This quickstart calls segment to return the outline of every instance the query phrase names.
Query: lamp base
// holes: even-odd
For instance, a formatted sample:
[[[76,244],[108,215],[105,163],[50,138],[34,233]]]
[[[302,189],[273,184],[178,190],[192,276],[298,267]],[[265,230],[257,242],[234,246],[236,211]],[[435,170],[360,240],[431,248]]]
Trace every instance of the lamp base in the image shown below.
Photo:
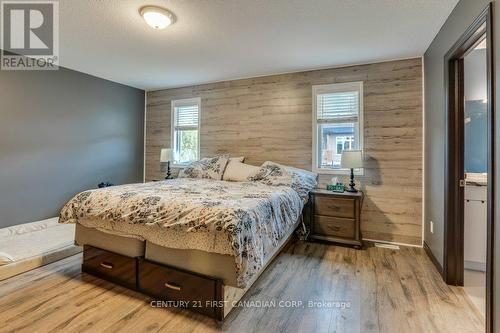
[[[348,192],[355,193],[359,191],[355,188],[354,177],[354,172],[352,167],[350,170],[350,179],[349,188],[345,188],[347,189],[344,191]]]
[[[171,175],[170,165],[170,161],[168,161],[167,164],[167,173],[165,179],[173,179],[173,177]]]

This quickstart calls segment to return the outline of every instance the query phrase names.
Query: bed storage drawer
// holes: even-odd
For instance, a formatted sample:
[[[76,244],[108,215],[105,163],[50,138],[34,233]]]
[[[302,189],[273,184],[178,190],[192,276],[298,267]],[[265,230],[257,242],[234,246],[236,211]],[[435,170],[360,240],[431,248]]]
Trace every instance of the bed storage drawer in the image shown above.
[[[187,272],[141,259],[139,262],[139,268],[138,285],[140,291],[153,297],[158,300],[171,301],[177,302],[176,306],[180,306],[185,307],[197,312],[222,320],[222,315],[223,305],[216,302],[222,300],[222,282],[216,279],[199,275],[195,273]]]
[[[89,273],[132,289],[136,289],[137,259],[128,257],[104,250],[87,245],[84,245],[84,249],[82,271]]]

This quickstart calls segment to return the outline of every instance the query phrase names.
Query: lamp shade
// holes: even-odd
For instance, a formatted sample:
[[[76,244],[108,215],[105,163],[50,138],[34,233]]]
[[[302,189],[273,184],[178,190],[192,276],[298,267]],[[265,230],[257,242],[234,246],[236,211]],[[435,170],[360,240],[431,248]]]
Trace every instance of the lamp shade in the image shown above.
[[[166,149],[161,149],[160,160],[160,162],[166,162],[173,161],[173,149],[168,148]]]
[[[362,152],[362,150],[344,150],[342,151],[341,160],[341,167],[344,168],[350,169],[359,168],[363,167]]]

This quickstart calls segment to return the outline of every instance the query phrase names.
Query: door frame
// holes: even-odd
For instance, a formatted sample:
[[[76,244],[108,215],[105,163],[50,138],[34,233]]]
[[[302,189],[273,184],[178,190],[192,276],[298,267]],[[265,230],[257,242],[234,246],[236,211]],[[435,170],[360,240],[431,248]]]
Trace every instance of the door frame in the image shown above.
[[[487,60],[487,93],[488,143],[487,179],[488,183],[487,198],[487,251],[486,274],[486,332],[492,332],[493,316],[493,286],[494,224],[494,183],[495,178],[494,169],[494,162],[495,158],[494,149],[495,109],[493,72],[494,74],[492,22],[492,4],[490,3],[475,20],[472,24],[445,55],[445,99],[446,121],[444,202],[445,206],[444,217],[444,250],[442,275],[445,283],[455,285],[463,285],[464,265],[464,188],[459,184],[464,176],[464,110],[463,59],[471,49],[481,41],[481,37],[486,34],[487,46],[486,50]]]

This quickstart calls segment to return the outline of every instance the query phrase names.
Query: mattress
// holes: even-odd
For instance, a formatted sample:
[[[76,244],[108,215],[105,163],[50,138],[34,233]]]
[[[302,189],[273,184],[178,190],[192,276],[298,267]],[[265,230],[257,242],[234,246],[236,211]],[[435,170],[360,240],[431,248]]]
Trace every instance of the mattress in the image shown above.
[[[42,221],[1,229],[0,230],[0,251],[6,254],[11,258],[13,262],[19,262],[23,260],[38,256],[44,253],[52,252],[56,250],[74,245],[74,240],[75,226],[58,224],[56,219],[50,219]]]
[[[89,245],[112,252],[130,257],[141,257],[145,255],[145,241],[125,234],[113,234],[93,228],[86,227],[80,224],[76,224],[75,235],[75,243],[81,246],[85,245]]]
[[[236,269],[234,256],[197,250],[169,248],[135,238],[129,235],[123,235],[113,234],[77,224],[75,232],[75,241],[79,246],[89,245],[119,254],[131,257],[139,257],[143,256],[148,260],[196,273],[221,279],[225,285],[236,287],[238,286]],[[268,242],[264,251],[266,254],[263,266],[265,267],[268,263],[274,257],[281,247],[289,238],[300,222],[300,219],[287,233],[275,247]]]
[[[16,261],[0,267],[0,281],[1,281],[14,276],[40,267],[63,259],[82,252],[82,248],[78,246],[73,245],[69,245],[61,248],[55,249],[35,255],[31,257]]]
[[[75,225],[62,225],[57,223],[57,218],[47,219],[47,220],[24,224],[6,228],[0,229],[0,281],[13,276],[67,257],[78,253],[83,250],[79,247],[74,245]]]
[[[152,261],[174,267],[201,274],[222,279],[224,284],[229,286],[238,287],[238,277],[235,265],[235,260],[234,256],[207,252],[198,250],[182,250],[160,246],[147,241],[146,248],[145,258]],[[269,262],[286,242],[299,224],[300,224],[300,219],[285,235],[277,244],[266,243],[266,248],[264,249],[265,255],[263,267],[266,267]]]

